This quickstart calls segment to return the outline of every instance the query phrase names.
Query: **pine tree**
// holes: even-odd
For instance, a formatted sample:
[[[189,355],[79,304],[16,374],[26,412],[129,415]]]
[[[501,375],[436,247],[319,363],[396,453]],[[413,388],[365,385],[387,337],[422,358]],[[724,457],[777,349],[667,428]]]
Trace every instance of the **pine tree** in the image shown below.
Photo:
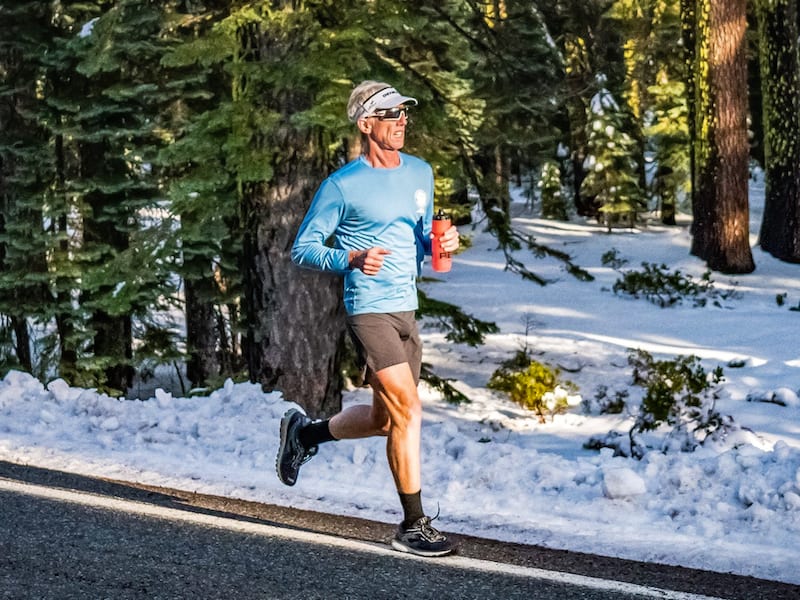
[[[58,318],[62,349],[61,375],[80,385],[94,385],[122,393],[130,386],[133,375],[133,319],[146,319],[159,305],[160,299],[169,295],[170,258],[175,250],[163,242],[171,227],[162,219],[148,219],[145,212],[157,208],[160,196],[152,162],[159,144],[156,128],[156,106],[163,96],[153,69],[162,52],[158,37],[161,20],[160,3],[121,0],[112,6],[76,4],[65,7],[62,19],[66,24],[53,56],[52,77],[46,100],[52,111],[53,132],[60,141],[63,186],[57,206],[61,245],[53,260],[61,277],[57,285],[61,306]]]
[[[585,198],[593,198],[598,208],[599,220],[605,223],[610,230],[613,225],[621,223],[633,226],[637,215],[644,207],[641,191],[639,187],[638,166],[635,160],[638,146],[635,140],[628,134],[624,116],[619,106],[608,90],[602,89],[593,100],[589,112],[591,116],[588,124],[587,139],[588,154],[585,166],[587,175],[582,184],[581,193]]]
[[[675,224],[676,203],[685,196],[689,188],[688,148],[689,144],[686,102],[686,86],[683,80],[684,56],[675,53],[675,47],[681,45],[680,6],[678,0],[617,0],[607,17],[624,36],[622,40],[626,70],[623,96],[632,118],[631,134],[637,142],[636,154],[639,165],[639,186],[646,196],[657,198],[664,224]],[[653,171],[646,177],[645,168],[649,162]]]
[[[46,308],[49,295],[42,207],[52,181],[54,168],[47,129],[38,120],[38,87],[43,75],[40,57],[51,44],[52,32],[49,2],[25,2],[15,4],[5,3],[0,6],[0,103],[0,316],[0,368],[3,372],[12,367],[34,372],[39,366],[34,364],[29,328],[46,320]]]
[[[243,370],[240,328],[242,283],[241,270],[242,253],[236,173],[227,149],[240,147],[232,139],[232,83],[226,71],[227,62],[233,54],[233,43],[222,30],[221,22],[229,16],[229,2],[210,2],[200,6],[190,5],[173,13],[170,46],[162,61],[163,68],[168,69],[170,86],[177,95],[162,114],[163,126],[170,140],[160,153],[159,163],[166,179],[171,211],[181,226],[178,231],[180,259],[176,269],[183,283],[187,357],[187,377],[194,387],[213,386],[225,377],[240,378]]]
[[[563,192],[563,186],[561,182],[561,174],[558,164],[552,160],[548,160],[543,164],[538,184],[541,203],[541,211],[544,218],[560,220],[568,220],[568,215],[565,195]]]
[[[613,62],[622,60],[614,24],[611,32],[604,27],[608,21],[603,18],[609,8],[614,4],[614,0],[569,0],[555,3],[537,3],[546,24],[549,36],[555,40],[562,57],[560,85],[563,89],[557,101],[562,110],[566,135],[565,145],[569,149],[570,161],[569,173],[572,183],[573,203],[580,216],[595,217],[597,208],[590,198],[584,197],[581,193],[585,173],[584,168],[587,151],[586,135],[588,118],[587,110],[591,99],[598,91],[597,76],[604,74],[608,88],[615,90],[622,80],[622,74]]]
[[[766,193],[763,218],[760,231],[760,244],[763,249],[781,260],[800,263],[800,141],[798,137],[800,129],[800,52],[797,2],[784,0],[757,0],[756,7],[758,26],[763,106]]]
[[[477,190],[488,228],[496,237],[505,254],[508,268],[530,280],[544,285],[545,280],[527,268],[513,253],[524,246],[539,256],[550,256],[565,262],[568,271],[580,277],[587,275],[569,263],[569,257],[513,230],[510,219],[510,185],[515,171],[517,178],[554,153],[560,133],[554,123],[559,108],[558,83],[560,56],[550,41],[543,17],[537,9],[526,2],[506,2],[467,5],[457,2],[446,2],[412,14],[432,17],[433,23],[407,29],[414,35],[399,33],[395,43],[429,58],[419,62],[428,69],[416,68],[417,64],[403,60],[402,65],[413,64],[416,76],[437,92],[425,106],[425,113],[445,126],[426,121],[423,128],[436,132],[425,148],[440,147],[450,152],[450,161],[460,165],[462,178]]]

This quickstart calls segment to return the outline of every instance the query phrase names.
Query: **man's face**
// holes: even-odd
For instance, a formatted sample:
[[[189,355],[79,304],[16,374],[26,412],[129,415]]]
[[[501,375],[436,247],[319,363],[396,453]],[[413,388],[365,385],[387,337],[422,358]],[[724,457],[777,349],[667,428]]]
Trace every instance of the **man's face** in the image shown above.
[[[368,131],[366,132],[372,142],[385,150],[400,150],[404,145],[406,127],[408,123],[407,109],[402,105],[391,109],[376,111],[376,114],[365,119]]]

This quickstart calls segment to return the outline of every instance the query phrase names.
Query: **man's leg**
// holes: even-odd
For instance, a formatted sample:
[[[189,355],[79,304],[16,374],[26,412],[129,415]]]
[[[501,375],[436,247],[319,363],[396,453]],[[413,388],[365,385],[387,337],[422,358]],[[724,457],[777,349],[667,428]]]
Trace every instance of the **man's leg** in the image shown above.
[[[330,418],[329,423],[330,432],[336,440],[362,438],[374,436],[387,436],[390,429],[390,417],[383,404],[375,400],[375,393],[373,392],[373,405],[362,404],[349,407]]]
[[[417,493],[421,488],[420,462],[421,404],[413,376],[408,363],[401,363],[383,369],[371,375],[369,383],[373,389],[373,405],[360,405],[349,407],[331,418],[329,422],[330,434],[337,439],[353,439],[381,435],[387,435],[387,458],[398,492],[402,494]]]
[[[421,499],[421,465],[420,448],[422,409],[414,376],[408,363],[402,363],[376,371],[371,381],[373,389],[373,404],[384,406],[390,422],[387,443],[387,458],[403,508],[404,518],[392,541],[392,546],[398,550],[424,556],[442,556],[454,552],[457,546],[446,536],[432,526],[430,518],[423,514]]]
[[[420,437],[422,410],[416,384],[408,363],[401,363],[377,371],[370,380],[373,390],[373,408],[379,414],[384,414],[388,416],[387,456],[389,464],[398,492],[402,494],[418,493],[421,487],[420,464]]]

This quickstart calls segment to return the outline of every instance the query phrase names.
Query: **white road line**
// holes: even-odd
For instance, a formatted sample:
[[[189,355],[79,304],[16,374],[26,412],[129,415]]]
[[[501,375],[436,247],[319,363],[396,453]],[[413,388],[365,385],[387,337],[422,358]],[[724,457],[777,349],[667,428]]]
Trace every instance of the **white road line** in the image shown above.
[[[134,501],[75,491],[52,488],[0,478],[0,490],[86,506],[96,507],[157,518],[208,526],[242,532],[330,546],[344,549],[391,556],[396,559],[417,560],[428,562],[435,561],[443,566],[536,579],[600,590],[645,596],[649,598],[672,600],[723,600],[715,597],[681,592],[598,578],[507,564],[472,558],[457,555],[438,559],[423,558],[398,552],[385,545],[251,522],[171,508]]]

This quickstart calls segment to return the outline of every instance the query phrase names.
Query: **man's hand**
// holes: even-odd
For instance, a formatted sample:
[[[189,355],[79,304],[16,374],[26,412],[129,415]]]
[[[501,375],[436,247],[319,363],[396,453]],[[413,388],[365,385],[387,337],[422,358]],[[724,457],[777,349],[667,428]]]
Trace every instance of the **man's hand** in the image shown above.
[[[384,256],[391,254],[391,251],[380,247],[373,247],[367,250],[354,250],[349,252],[349,264],[352,269],[358,269],[367,275],[374,276],[380,271],[384,261]]]
[[[449,253],[455,252],[460,246],[458,229],[453,225],[446,230],[439,238],[439,240],[442,250]],[[431,234],[431,238],[433,238],[434,234]]]

